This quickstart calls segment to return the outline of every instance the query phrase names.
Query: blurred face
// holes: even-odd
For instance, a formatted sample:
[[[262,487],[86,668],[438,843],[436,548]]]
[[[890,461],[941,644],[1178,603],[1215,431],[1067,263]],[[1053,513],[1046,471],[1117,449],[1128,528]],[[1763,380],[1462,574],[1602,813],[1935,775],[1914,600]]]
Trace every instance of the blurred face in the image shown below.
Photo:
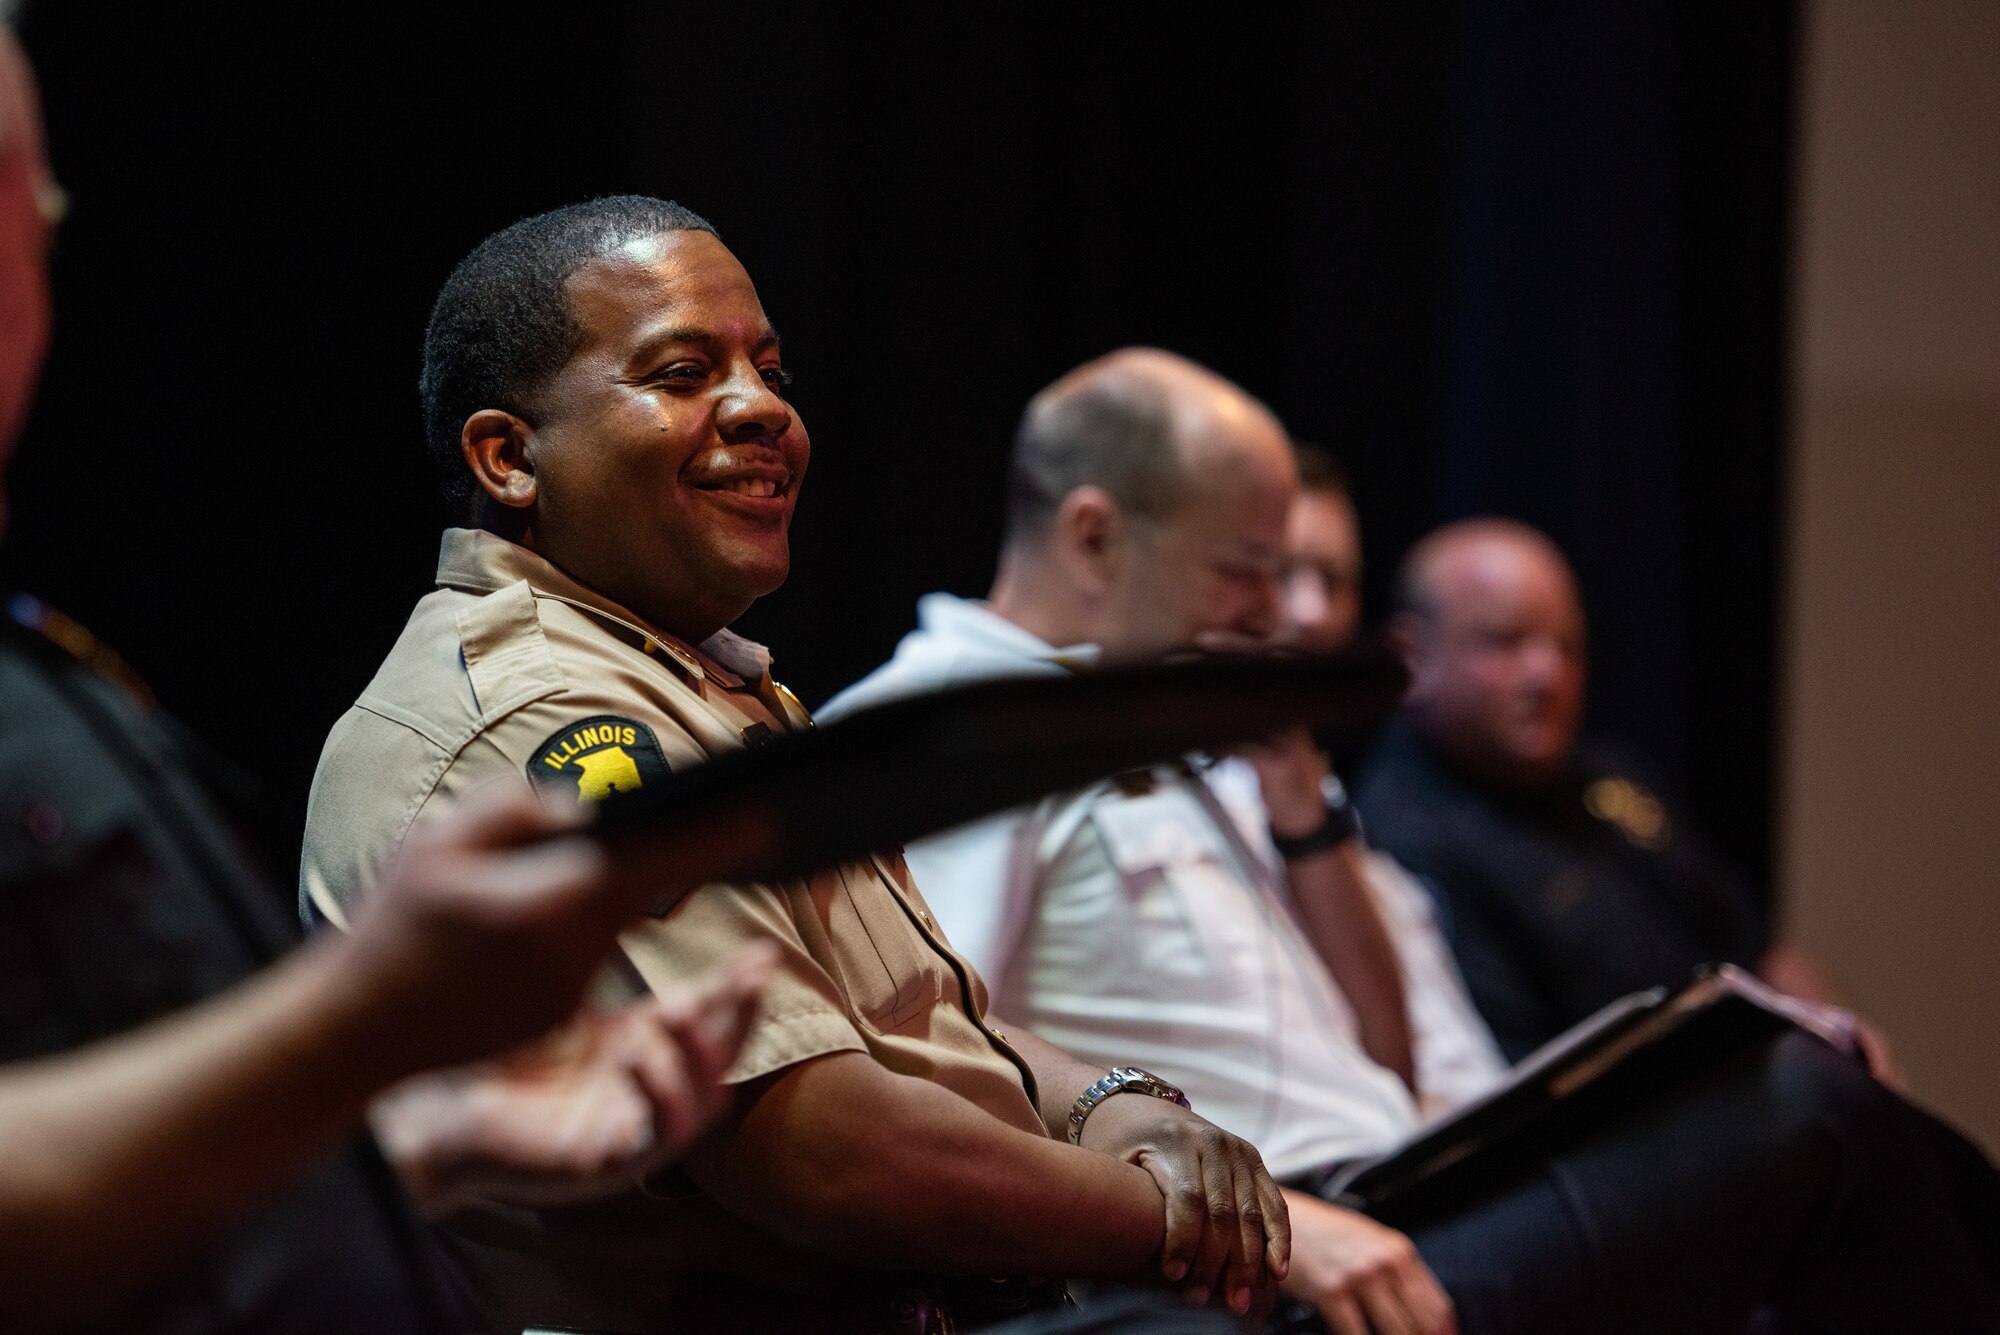
[[[50,230],[45,198],[48,182],[42,151],[40,121],[24,59],[5,30],[0,30],[0,467],[5,465],[25,422],[47,346],[52,320],[46,269]],[[0,504],[0,526],[4,526],[4,504]]]
[[[685,231],[644,239],[584,266],[569,279],[569,302],[584,335],[579,352],[546,387],[530,450],[536,472],[536,549],[578,579],[673,633],[701,639],[783,583],[789,568],[788,528],[811,450],[806,432],[784,398],[780,346],[746,272],[726,248],[708,233]]]
[[[1300,646],[1318,652],[1330,652],[1346,645],[1359,627],[1361,557],[1357,519],[1349,498],[1342,491],[1303,490],[1292,505],[1288,518],[1283,586],[1284,621],[1287,637]]]
[[[1552,778],[1561,769],[1574,742],[1582,710],[1585,676],[1583,617],[1573,580],[1558,556],[1536,543],[1513,536],[1471,538],[1438,555],[1431,567],[1436,614],[1410,622],[1412,687],[1408,701],[1421,729],[1434,744],[1480,776],[1512,786],[1534,785]]]
[[[1265,641],[1278,630],[1286,516],[1297,484],[1283,435],[1260,412],[1210,425],[1236,434],[1233,439],[1211,441],[1195,449],[1187,495],[1167,517],[1131,524],[1110,594],[1106,622],[1098,639],[1109,657],[1144,657],[1216,637]]]
[[[26,419],[50,333],[51,315],[46,273],[47,228],[37,203],[36,191],[26,171],[16,170],[0,167],[0,463],[4,463]]]

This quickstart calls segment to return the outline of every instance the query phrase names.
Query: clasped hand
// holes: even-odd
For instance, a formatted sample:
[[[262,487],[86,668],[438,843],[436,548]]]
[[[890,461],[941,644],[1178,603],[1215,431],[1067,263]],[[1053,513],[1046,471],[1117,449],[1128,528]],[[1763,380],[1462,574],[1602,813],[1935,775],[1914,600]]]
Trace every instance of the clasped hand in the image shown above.
[[[1297,1227],[1297,1264],[1284,1281],[1285,1292],[1312,1305],[1334,1335],[1456,1335],[1457,1323],[1453,1304],[1408,1237],[1365,1216],[1298,1193],[1288,1193]]]
[[[1265,1312],[1275,1297],[1274,1285],[1287,1274],[1290,1262],[1290,1226],[1285,1200],[1253,1146],[1166,1100],[1130,1093],[1108,1098],[1091,1112],[1079,1141],[1082,1146],[1137,1165],[1150,1173],[1165,1199],[1165,1237],[1161,1260],[1163,1277],[1179,1286],[1191,1304],[1202,1305],[1218,1293],[1236,1313]]]

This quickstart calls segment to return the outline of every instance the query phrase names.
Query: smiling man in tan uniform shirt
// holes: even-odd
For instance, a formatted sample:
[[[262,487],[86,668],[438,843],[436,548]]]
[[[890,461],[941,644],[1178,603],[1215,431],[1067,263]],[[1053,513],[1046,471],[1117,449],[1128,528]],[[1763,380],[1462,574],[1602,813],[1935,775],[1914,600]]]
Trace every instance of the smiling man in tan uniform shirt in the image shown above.
[[[789,571],[788,526],[811,446],[787,401],[777,341],[745,272],[702,220],[668,203],[623,196],[532,218],[490,238],[458,267],[440,297],[426,342],[425,409],[448,500],[469,524],[446,532],[436,581],[375,679],[331,733],[312,792],[300,888],[313,912],[338,924],[412,827],[494,778],[601,800],[809,720],[769,675],[766,653],[723,629]],[[538,1210],[491,1201],[451,1221],[481,1297],[497,1319],[632,1329],[743,1327],[787,1319],[788,1288],[818,1293],[798,1309],[839,1326],[823,1294],[839,1291],[853,1329],[875,1329],[904,1278],[861,1283],[851,1266],[902,1276],[1084,1275],[1177,1280],[1194,1296],[1249,1307],[1287,1255],[1282,1203],[1252,1148],[1160,1098],[1107,1098],[1090,1112],[1078,1149],[1058,1138],[1082,1090],[1102,1074],[1021,1033],[1006,1041],[985,1021],[985,986],[948,945],[897,856],[878,856],[786,885],[707,886],[625,933],[604,987],[612,995],[690,977],[761,938],[782,951],[756,1024],[726,1079],[739,1089],[735,1111],[687,1159],[686,1172],[590,1206]]]
[[[329,737],[311,802],[303,884],[316,910],[335,921],[410,827],[495,775],[530,776],[538,783],[600,801],[603,776],[639,787],[771,731],[808,725],[804,710],[768,675],[765,650],[725,631],[696,647],[644,628],[634,615],[585,589],[533,554],[487,532],[453,528],[445,535],[436,592],[424,599],[379,674]],[[948,948],[897,858],[876,857],[787,887],[729,886],[691,897],[672,914],[626,931],[622,952],[644,983],[662,988],[755,938],[776,939],[786,953],[759,1024],[730,1072],[743,1082],[825,1052],[866,1050],[895,1070],[926,1075],[1011,1125],[1041,1133],[1025,1063],[984,1024],[985,989]],[[437,672],[440,649],[464,665]]]

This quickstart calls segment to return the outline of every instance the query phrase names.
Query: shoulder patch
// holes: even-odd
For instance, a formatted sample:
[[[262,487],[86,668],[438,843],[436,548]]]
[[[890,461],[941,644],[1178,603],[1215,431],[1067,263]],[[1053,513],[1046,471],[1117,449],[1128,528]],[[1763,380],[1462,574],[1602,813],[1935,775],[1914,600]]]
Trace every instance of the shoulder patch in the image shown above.
[[[633,792],[667,777],[670,769],[655,735],[647,725],[623,716],[598,715],[569,724],[550,736],[533,754],[526,767],[530,781],[544,788],[559,788],[584,801],[600,801],[621,793]]]

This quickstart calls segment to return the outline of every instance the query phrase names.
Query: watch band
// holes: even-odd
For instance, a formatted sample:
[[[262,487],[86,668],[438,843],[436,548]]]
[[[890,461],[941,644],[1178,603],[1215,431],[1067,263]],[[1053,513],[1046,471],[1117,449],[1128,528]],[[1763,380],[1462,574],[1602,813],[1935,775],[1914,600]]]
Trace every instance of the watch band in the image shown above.
[[[1181,1090],[1147,1071],[1134,1067],[1116,1067],[1085,1090],[1078,1098],[1069,1115],[1068,1140],[1073,1144],[1079,1144],[1085,1121],[1093,1110],[1106,1099],[1120,1093],[1141,1093],[1169,1101],[1184,1109],[1190,1109],[1191,1105]]]
[[[1285,861],[1301,859],[1330,849],[1362,833],[1360,817],[1345,789],[1337,777],[1328,775],[1322,786],[1325,818],[1316,830],[1301,836],[1285,836],[1271,830],[1272,845]]]

